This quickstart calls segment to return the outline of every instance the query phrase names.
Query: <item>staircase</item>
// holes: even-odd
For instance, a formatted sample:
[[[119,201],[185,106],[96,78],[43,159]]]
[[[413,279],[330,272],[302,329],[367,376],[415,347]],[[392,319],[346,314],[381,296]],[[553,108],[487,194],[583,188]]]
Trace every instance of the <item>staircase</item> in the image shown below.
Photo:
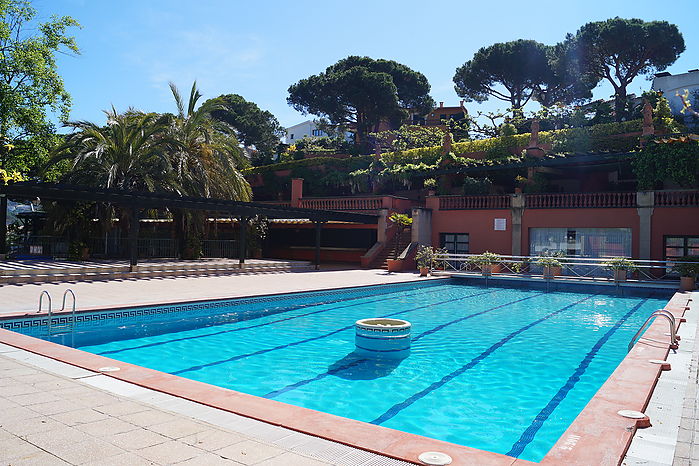
[[[375,258],[370,264],[369,268],[378,268],[387,269],[387,259],[391,259],[395,257],[395,238],[392,238],[387,245]],[[410,244],[411,238],[411,229],[405,229],[401,234],[399,238],[397,255],[401,254],[406,247]]]

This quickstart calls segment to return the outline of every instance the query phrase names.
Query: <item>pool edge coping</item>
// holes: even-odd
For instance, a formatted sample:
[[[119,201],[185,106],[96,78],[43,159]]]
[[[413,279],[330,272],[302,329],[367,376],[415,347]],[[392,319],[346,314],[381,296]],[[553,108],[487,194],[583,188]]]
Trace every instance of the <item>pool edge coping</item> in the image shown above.
[[[557,464],[619,464],[623,459],[640,422],[623,418],[615,413],[620,409],[644,410],[649,402],[662,369],[659,365],[649,364],[648,359],[665,359],[670,349],[668,343],[642,341],[638,342],[539,463],[425,437],[238,392],[100,356],[0,328],[0,342],[18,348],[98,373],[101,367],[117,365],[123,369],[118,372],[101,373],[116,379],[299,432],[408,462],[417,463],[419,453],[432,450],[444,451],[454,458],[454,464],[469,463],[506,465]],[[692,293],[677,292],[670,299],[665,307],[681,321]],[[666,339],[663,322],[653,322],[642,336],[656,339]],[[290,293],[273,293],[262,295],[251,295],[246,297],[270,296]],[[191,302],[211,301],[210,298]],[[316,291],[340,289],[336,287]]]

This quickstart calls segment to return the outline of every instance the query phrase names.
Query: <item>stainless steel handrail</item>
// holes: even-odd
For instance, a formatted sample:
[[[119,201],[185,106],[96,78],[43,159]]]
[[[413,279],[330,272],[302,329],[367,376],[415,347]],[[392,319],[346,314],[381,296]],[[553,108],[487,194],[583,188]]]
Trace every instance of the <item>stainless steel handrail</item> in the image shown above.
[[[41,313],[43,306],[43,299],[45,295],[48,299],[47,320],[47,328],[50,336],[52,325],[52,302],[50,294],[47,290],[43,290],[40,295],[38,309],[37,313]]]
[[[677,343],[675,321],[674,315],[672,315],[669,311],[663,310],[659,310],[654,312],[649,316],[641,327],[636,333],[629,343],[627,351],[630,351],[633,347],[637,339],[642,332],[651,321],[657,317],[663,317],[669,321],[670,327],[671,344],[676,345]]]
[[[72,308],[70,322],[71,346],[74,347],[74,333],[76,306],[76,297],[74,292],[70,289],[67,289],[64,291],[61,312],[65,310],[66,306],[66,299],[69,293],[72,297]]]

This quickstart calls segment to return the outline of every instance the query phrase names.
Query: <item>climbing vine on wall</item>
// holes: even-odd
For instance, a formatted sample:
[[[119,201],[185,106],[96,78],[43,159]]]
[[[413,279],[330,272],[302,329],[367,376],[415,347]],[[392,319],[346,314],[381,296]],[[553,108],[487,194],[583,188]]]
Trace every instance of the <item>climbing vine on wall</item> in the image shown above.
[[[638,181],[638,189],[651,189],[662,188],[662,183],[667,180],[674,182],[683,187],[697,187],[699,183],[699,141],[686,139],[682,141],[662,143],[650,143],[633,158],[633,169]]]

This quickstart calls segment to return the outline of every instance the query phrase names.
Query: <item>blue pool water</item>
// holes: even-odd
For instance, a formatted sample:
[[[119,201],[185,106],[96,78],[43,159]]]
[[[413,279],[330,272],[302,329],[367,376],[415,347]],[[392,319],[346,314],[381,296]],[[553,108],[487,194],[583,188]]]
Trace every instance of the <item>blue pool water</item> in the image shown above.
[[[628,342],[649,314],[665,304],[669,296],[655,292],[629,297],[573,292],[555,292],[465,285],[453,279],[417,284],[381,286],[172,307],[161,313],[154,307],[114,314],[111,320],[88,321],[77,324],[76,345],[85,351],[247,393],[425,436],[539,462],[625,356]],[[392,316],[412,322],[412,354],[405,360],[370,360],[354,354],[354,322],[360,318]]]

